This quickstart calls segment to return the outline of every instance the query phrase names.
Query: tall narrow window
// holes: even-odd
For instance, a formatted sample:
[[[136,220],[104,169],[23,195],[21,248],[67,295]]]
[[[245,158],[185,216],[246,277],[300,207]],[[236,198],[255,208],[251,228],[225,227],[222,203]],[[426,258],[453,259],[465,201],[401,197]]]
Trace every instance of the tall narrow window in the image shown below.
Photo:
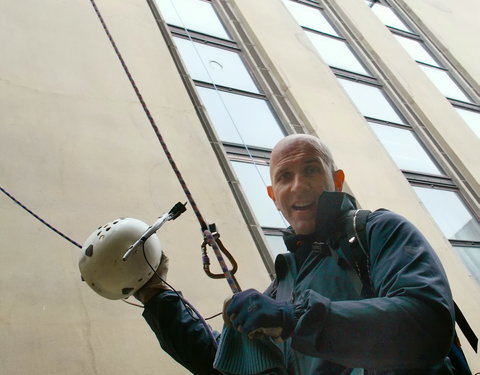
[[[472,117],[471,113],[476,113],[480,118],[480,104],[472,99],[453,75],[453,72],[446,68],[446,61],[441,62],[441,53],[434,53],[435,47],[431,45],[427,47],[424,39],[421,35],[421,30],[417,29],[414,25],[407,26],[407,20],[402,20],[398,14],[392,7],[387,0],[377,0],[374,2],[367,1],[368,6],[372,9],[373,13],[380,19],[392,33],[400,44],[418,64],[420,68],[441,93],[448,99],[459,113],[466,124],[478,135],[475,124],[472,128]],[[465,116],[464,108],[470,112]]]
[[[478,256],[480,249],[480,226],[479,222],[462,200],[451,178],[445,174],[409,123],[405,119],[385,91],[382,84],[367,69],[345,37],[326,16],[320,6],[307,5],[299,0],[283,0],[299,24],[304,29],[320,56],[332,69],[346,93],[358,110],[367,120],[371,128],[396,164],[402,171],[431,215],[451,242],[464,259],[470,259],[469,269],[478,269]],[[378,17],[394,34],[398,41],[425,72],[444,95],[452,100],[457,106],[462,102],[466,104],[471,101],[451,77],[449,73],[430,52],[412,28],[398,16],[385,0],[366,1]],[[459,115],[469,122],[474,132],[478,126],[477,117],[463,108],[458,108]],[[470,248],[476,251],[464,250]]]
[[[176,48],[185,68],[195,85],[196,99],[205,109],[209,124],[214,129],[208,134],[213,134],[219,138],[212,140],[216,143],[221,142],[224,147],[225,153],[230,160],[231,172],[235,174],[241,188],[235,188],[239,184],[234,184],[235,194],[243,200],[249,208],[243,207],[251,212],[258,223],[270,234],[273,230],[274,235],[287,224],[268,196],[266,190],[269,180],[267,161],[273,145],[284,136],[284,131],[271,105],[257,83],[253,70],[247,64],[240,47],[230,35],[228,29],[218,15],[214,4],[207,0],[154,0],[157,8],[167,24]],[[267,244],[275,244],[270,239],[266,234]],[[272,256],[276,252],[272,248]]]

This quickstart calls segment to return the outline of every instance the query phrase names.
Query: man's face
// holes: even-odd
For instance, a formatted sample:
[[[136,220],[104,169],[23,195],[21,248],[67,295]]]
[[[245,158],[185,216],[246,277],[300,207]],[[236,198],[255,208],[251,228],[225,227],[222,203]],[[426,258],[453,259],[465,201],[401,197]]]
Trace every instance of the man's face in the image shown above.
[[[340,190],[343,183],[343,172],[339,171],[333,173],[323,160],[320,151],[312,144],[301,139],[297,139],[286,142],[274,150],[272,154],[270,169],[272,182],[273,199],[276,206],[282,213],[297,234],[309,234],[314,232],[315,228],[318,199],[322,192]],[[341,182],[337,181],[336,173],[342,173]]]

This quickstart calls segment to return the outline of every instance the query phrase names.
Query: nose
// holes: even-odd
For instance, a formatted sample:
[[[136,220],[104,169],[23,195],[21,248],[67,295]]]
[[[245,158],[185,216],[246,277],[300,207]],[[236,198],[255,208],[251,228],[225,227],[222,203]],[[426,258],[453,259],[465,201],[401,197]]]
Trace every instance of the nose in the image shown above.
[[[307,183],[305,178],[300,174],[295,174],[294,179],[293,177],[291,185],[291,189],[293,192],[297,192],[305,190],[307,187]]]

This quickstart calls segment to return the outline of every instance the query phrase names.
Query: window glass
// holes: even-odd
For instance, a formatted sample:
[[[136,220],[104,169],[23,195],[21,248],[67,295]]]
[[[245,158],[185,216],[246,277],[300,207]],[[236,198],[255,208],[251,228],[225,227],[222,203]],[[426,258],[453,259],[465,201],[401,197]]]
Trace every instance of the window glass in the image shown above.
[[[460,257],[472,275],[475,280],[480,283],[480,248],[476,247],[469,247],[453,246],[454,249]]]
[[[455,109],[462,118],[476,135],[476,136],[480,138],[480,113],[456,107],[454,107]]]
[[[421,42],[405,37],[394,34],[393,35],[414,60],[418,62],[421,62],[439,67],[440,66],[427,51]]]
[[[409,130],[368,122],[381,142],[400,169],[406,171],[411,171],[439,175],[443,175],[433,162],[427,153],[418,141],[414,134]]]
[[[319,9],[316,9],[312,7],[287,0],[283,0],[284,3],[288,9],[299,25],[315,30],[323,32],[332,35],[338,36],[338,35]]]
[[[415,191],[429,212],[444,234],[449,239],[455,240],[480,241],[480,224],[472,215],[461,200],[457,193],[451,191],[414,186]]]
[[[408,32],[412,32],[400,19],[390,7],[385,6],[378,4],[374,4],[371,8],[376,15],[385,25],[401,30]]]
[[[284,136],[266,101],[261,99],[200,87],[196,87],[199,93],[220,139],[225,142],[251,145],[271,149]]]
[[[430,79],[432,82],[444,96],[449,97],[447,98],[455,99],[466,102],[471,102],[467,97],[460,89],[457,85],[452,79],[446,71],[431,67],[420,64],[419,65],[421,68]]]
[[[242,162],[232,161],[232,165],[244,191],[251,208],[253,211],[259,224],[264,227],[285,228],[288,226],[285,220],[281,214],[276,208],[273,202],[268,196],[266,186],[270,185],[270,179],[268,166]]]
[[[174,38],[177,47],[190,75],[193,79],[214,84],[231,87],[242,90],[258,93],[257,87],[238,54],[234,52],[219,48],[213,47],[181,38]]]
[[[264,234],[273,257],[275,259],[277,255],[281,253],[285,253],[288,251],[283,240],[283,237],[280,235],[270,235]]]
[[[160,10],[164,19],[168,24],[214,36],[225,39],[230,39],[213,8],[211,4],[207,2],[199,0],[154,0]]]
[[[317,51],[324,61],[330,66],[353,72],[365,75],[370,75],[361,64],[344,41],[319,34],[306,31],[306,35],[312,42]]]
[[[404,122],[396,112],[385,96],[382,90],[376,87],[340,78],[338,80],[362,115],[395,123],[404,124]]]

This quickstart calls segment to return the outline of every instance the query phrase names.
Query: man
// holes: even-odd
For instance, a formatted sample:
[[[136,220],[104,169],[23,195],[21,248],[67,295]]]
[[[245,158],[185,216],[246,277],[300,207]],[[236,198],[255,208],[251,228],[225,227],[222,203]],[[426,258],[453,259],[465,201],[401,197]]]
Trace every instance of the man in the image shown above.
[[[370,280],[375,297],[369,298],[362,294],[359,280],[354,270],[338,255],[339,240],[344,233],[338,222],[345,212],[355,208],[354,198],[341,192],[344,180],[344,171],[336,170],[329,149],[317,138],[307,135],[292,135],[284,138],[272,149],[270,170],[272,186],[268,188],[268,193],[291,226],[291,233],[284,236],[289,253],[276,258],[276,278],[264,294],[252,289],[234,295],[224,308],[225,329],[223,335],[235,332],[232,340],[244,340],[272,345],[273,340],[282,358],[279,373],[298,374],[351,374],[367,369],[368,373],[385,374],[450,374],[448,360],[444,359],[449,349],[454,330],[453,304],[446,276],[436,255],[423,236],[405,219],[387,210],[378,210],[369,215],[366,226],[368,244]],[[156,334],[163,348],[175,359],[195,374],[219,374],[212,366],[217,350],[218,334],[211,334],[203,323],[190,316],[178,297],[160,282],[151,281],[136,295],[145,305],[144,317]],[[229,350],[218,350],[228,360]],[[221,345],[228,346],[233,343],[224,340]],[[239,375],[243,368],[237,366]],[[165,273],[166,267],[159,266]]]

